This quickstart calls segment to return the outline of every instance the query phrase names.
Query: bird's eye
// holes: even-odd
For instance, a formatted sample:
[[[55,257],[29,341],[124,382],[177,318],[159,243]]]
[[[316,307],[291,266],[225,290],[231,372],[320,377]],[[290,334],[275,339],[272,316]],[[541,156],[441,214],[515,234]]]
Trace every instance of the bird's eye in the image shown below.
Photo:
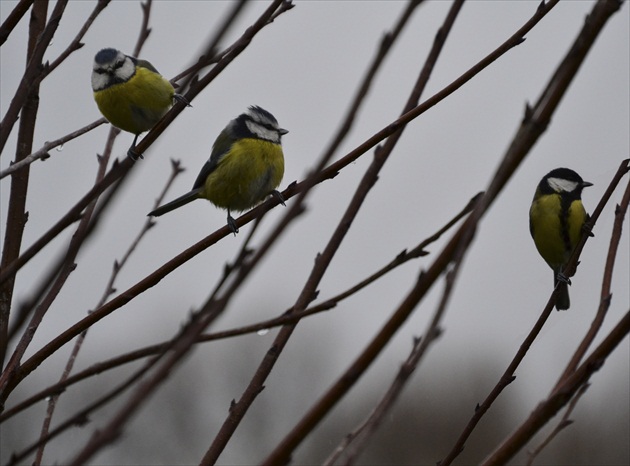
[[[114,66],[115,69],[118,69],[122,67],[124,63],[124,61],[117,61]]]

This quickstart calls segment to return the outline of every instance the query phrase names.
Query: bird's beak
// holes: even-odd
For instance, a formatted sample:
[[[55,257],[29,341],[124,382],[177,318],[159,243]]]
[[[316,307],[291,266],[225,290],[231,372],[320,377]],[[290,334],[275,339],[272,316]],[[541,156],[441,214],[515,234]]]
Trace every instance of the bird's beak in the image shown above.
[[[280,135],[284,135],[288,133],[289,131],[285,129],[280,128],[279,130],[278,128],[278,131]]]
[[[593,183],[585,181],[583,181],[582,184],[582,188],[587,187],[593,186]]]

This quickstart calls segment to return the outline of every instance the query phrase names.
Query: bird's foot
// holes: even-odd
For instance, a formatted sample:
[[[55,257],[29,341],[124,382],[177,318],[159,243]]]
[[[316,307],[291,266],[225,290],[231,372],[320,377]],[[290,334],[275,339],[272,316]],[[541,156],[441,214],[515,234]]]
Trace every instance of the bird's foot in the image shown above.
[[[144,159],[144,156],[135,151],[135,146],[131,147],[130,147],[127,153],[127,156],[133,160],[134,162],[138,160],[139,159]]]
[[[136,134],[132,143],[130,147],[127,152],[127,156],[133,160],[134,162],[138,160],[140,157],[140,159],[144,159],[143,155],[137,152],[136,151],[136,145],[139,134]]]
[[[587,220],[583,225],[581,229],[583,235],[587,236],[588,237],[594,237],[594,235],[592,231],[592,227],[589,221],[588,220],[590,219],[587,219]]]
[[[236,235],[239,231],[239,229],[238,229],[234,218],[228,213],[227,219],[227,223],[228,227],[232,233],[236,236]]]
[[[192,107],[192,106],[186,97],[183,96],[183,95],[175,93],[173,96],[173,98],[177,101],[182,103],[186,105],[186,107]]]
[[[275,198],[284,206],[286,206],[285,201],[281,193],[277,190],[273,190],[271,193],[271,195]]]
[[[560,272],[559,272],[556,277],[557,281],[560,282],[565,283],[569,285],[571,285],[571,281],[569,277],[567,277],[564,273]]]

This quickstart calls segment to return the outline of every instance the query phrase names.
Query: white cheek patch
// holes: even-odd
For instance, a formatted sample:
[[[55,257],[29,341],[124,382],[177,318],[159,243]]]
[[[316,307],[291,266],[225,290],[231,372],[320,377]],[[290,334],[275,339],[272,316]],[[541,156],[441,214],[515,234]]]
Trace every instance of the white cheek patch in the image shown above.
[[[246,120],[245,122],[248,128],[253,134],[262,139],[270,141],[277,144],[281,142],[277,131],[271,130],[264,127],[251,120]]]
[[[560,193],[561,192],[572,192],[578,187],[579,183],[577,182],[564,179],[560,178],[549,178],[547,181],[549,186],[556,192]]]
[[[104,89],[108,87],[115,82],[112,77],[107,71],[111,69],[113,65],[107,66],[95,66],[92,74],[91,81],[93,90],[96,91]],[[124,82],[128,81],[135,73],[135,64],[127,57],[120,68],[115,71],[115,76],[117,80]],[[100,73],[96,71],[100,70],[104,71]]]
[[[91,82],[93,91],[96,91],[101,90],[107,87],[108,85],[109,79],[107,75],[105,74],[101,74],[94,72],[92,73]]]
[[[135,71],[135,64],[127,57],[124,62],[122,67],[115,72],[116,76],[124,81],[126,81],[134,75]]]

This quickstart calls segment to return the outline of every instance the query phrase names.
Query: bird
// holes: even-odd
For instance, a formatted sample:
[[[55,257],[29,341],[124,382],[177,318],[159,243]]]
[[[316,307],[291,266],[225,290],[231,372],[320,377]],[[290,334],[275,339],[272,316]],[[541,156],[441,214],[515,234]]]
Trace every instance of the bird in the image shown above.
[[[557,168],[546,174],[538,184],[529,212],[529,220],[530,232],[539,253],[546,262],[552,268],[554,275],[554,286],[559,288],[556,304],[556,310],[567,310],[570,306],[568,286],[571,282],[563,275],[563,271],[584,231],[588,216],[581,199],[582,189],[593,185],[585,181],[573,170],[566,168]]]
[[[280,138],[289,132],[280,127],[275,117],[269,112],[258,106],[249,106],[247,111],[230,121],[218,136],[213,144],[210,157],[201,169],[193,185],[192,190],[147,214],[155,218],[200,198],[206,199],[216,206],[227,210],[227,225],[232,233],[239,233],[234,219],[231,215],[231,211],[244,211],[256,205],[269,195],[274,195],[284,206],[284,199],[276,189],[284,176],[284,157]]]
[[[128,156],[135,160],[143,157],[135,152],[136,144],[139,134],[149,130],[165,115],[172,106],[175,98],[190,106],[189,102],[183,96],[176,94],[174,88],[169,81],[162,76],[150,62],[133,57],[113,48],[104,48],[95,55],[91,80],[94,98],[101,113],[111,124],[125,131],[136,135],[128,152]]]

